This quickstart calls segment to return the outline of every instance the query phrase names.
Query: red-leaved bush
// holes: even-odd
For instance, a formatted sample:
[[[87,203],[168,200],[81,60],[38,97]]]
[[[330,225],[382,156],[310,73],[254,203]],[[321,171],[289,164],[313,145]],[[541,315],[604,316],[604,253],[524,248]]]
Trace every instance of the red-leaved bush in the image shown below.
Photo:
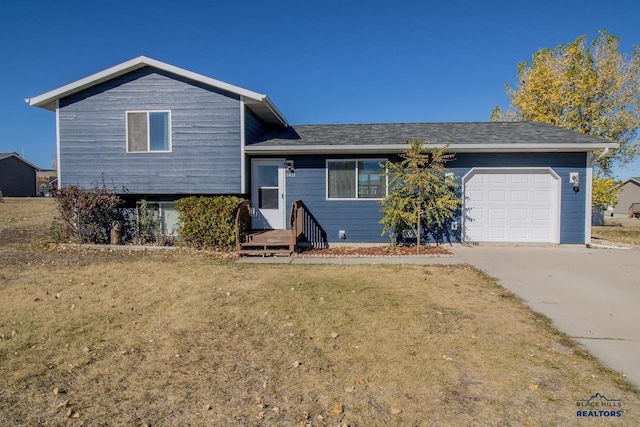
[[[117,195],[104,187],[91,189],[85,189],[75,186],[68,186],[58,190],[54,194],[62,220],[69,229],[75,238],[83,243],[104,243],[109,241],[109,234],[114,222],[122,220],[117,208],[123,202]]]

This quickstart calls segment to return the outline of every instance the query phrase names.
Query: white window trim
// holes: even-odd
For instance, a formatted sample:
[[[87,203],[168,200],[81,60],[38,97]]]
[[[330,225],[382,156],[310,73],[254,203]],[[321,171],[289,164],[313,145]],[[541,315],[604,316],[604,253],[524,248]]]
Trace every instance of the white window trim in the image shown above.
[[[359,198],[358,195],[359,191],[358,170],[358,162],[373,161],[377,162],[379,164],[386,164],[389,159],[383,158],[345,158],[343,159],[337,158],[325,160],[325,198],[329,201],[382,201],[388,194],[388,176],[384,176],[385,184],[385,191],[383,196],[378,198]],[[329,183],[328,166],[330,162],[355,162],[356,167],[355,172],[356,187],[355,188],[355,198],[329,198]],[[387,170],[385,167],[384,171],[386,174]]]
[[[173,236],[178,236],[177,229],[175,234],[167,233],[163,233],[166,226],[163,219],[164,209],[174,209],[175,207],[176,201],[147,201],[146,204],[148,208],[154,208],[154,211],[157,216],[159,231],[163,234]],[[136,210],[141,206],[142,200],[138,200],[136,203]],[[138,215],[138,213],[135,214]]]
[[[126,152],[133,154],[143,154],[164,153],[168,153],[172,152],[172,117],[171,110],[125,110],[125,138]],[[129,123],[128,116],[129,113],[146,113],[147,117],[147,151],[130,151],[128,137],[129,137],[128,126]],[[150,134],[151,130],[149,124],[149,113],[168,113],[169,127],[169,131],[168,140],[169,150],[150,150],[151,138]]]

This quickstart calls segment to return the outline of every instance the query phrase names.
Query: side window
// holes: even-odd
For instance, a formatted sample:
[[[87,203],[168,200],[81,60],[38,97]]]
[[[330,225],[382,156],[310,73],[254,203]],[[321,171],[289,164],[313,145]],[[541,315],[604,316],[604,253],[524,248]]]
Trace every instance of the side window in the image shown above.
[[[171,114],[167,111],[145,111],[139,112],[127,112],[127,152],[167,152],[171,151]]]
[[[341,200],[350,199],[383,199],[387,194],[387,180],[384,175],[385,171],[379,164],[386,162],[382,159],[372,159],[370,160],[327,160],[327,199]]]

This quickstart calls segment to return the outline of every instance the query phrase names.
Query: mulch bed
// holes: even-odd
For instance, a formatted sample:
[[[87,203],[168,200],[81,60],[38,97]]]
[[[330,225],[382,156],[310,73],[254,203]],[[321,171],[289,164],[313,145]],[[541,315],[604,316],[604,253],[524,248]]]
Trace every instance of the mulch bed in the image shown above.
[[[298,256],[350,256],[355,257],[368,256],[372,257],[381,256],[446,256],[455,254],[441,246],[421,246],[418,251],[415,246],[399,246],[392,250],[389,246],[355,247],[342,247],[337,247],[322,249],[314,249],[302,252]]]

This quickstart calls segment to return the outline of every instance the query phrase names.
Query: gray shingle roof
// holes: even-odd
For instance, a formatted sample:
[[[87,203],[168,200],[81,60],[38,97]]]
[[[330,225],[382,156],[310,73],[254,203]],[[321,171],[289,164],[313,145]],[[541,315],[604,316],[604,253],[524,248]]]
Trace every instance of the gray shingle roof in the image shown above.
[[[610,141],[542,123],[524,121],[518,122],[414,123],[367,124],[330,124],[294,125],[283,129],[267,131],[250,142],[247,148],[289,146],[335,146],[339,150],[339,145],[367,145],[382,146],[392,144],[402,144],[407,140],[419,140],[436,144],[471,145],[502,144],[564,144],[584,144],[611,145]]]

